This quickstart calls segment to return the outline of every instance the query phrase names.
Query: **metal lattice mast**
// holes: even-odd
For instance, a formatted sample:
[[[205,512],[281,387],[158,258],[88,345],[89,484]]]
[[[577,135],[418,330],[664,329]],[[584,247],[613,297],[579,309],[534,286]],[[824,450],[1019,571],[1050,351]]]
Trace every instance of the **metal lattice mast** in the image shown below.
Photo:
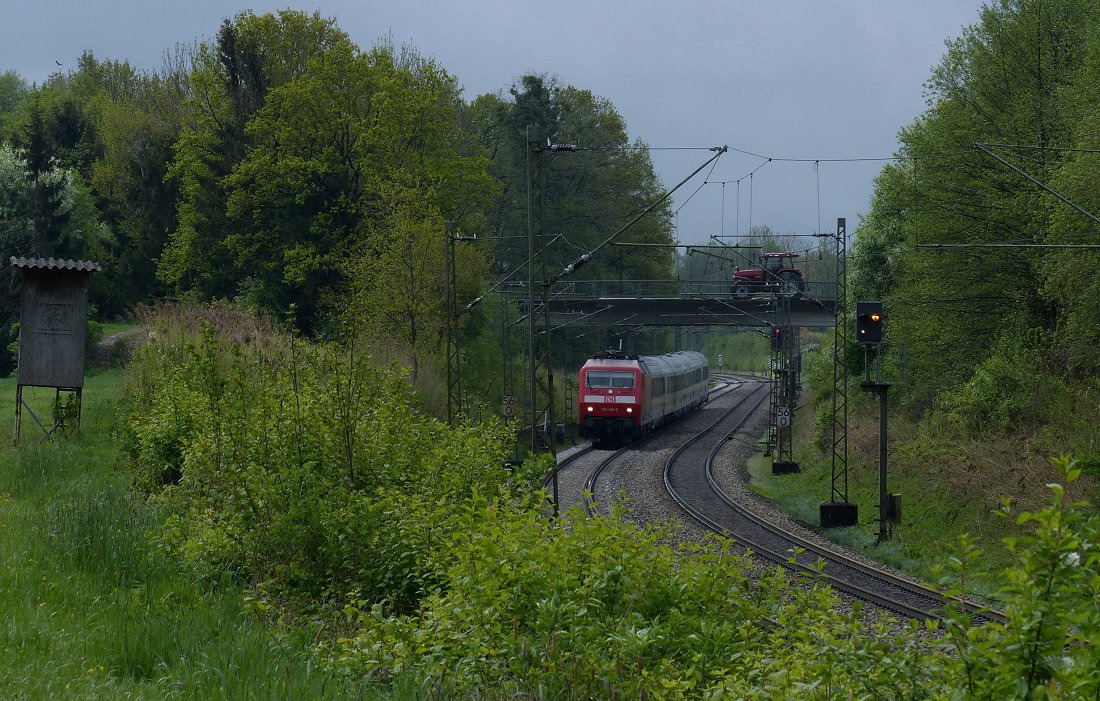
[[[832,439],[832,476],[830,501],[848,504],[848,455],[847,432],[848,413],[847,390],[848,384],[847,329],[848,325],[846,275],[846,218],[838,218],[836,236],[836,298],[834,307]]]
[[[790,465],[794,464],[793,455],[794,409],[796,402],[797,367],[799,355],[799,335],[791,323],[790,306],[790,299],[788,298],[782,303],[784,324],[782,332],[783,344],[781,355],[783,361],[777,400],[779,407],[786,407],[786,425],[777,419],[777,444],[778,462]]]
[[[778,399],[780,379],[780,369],[782,353],[775,349],[774,342],[769,336],[769,345],[768,374],[772,377],[769,386],[769,426],[767,438],[766,454],[774,456],[778,441]]]
[[[447,346],[446,350],[447,362],[447,412],[448,422],[453,424],[455,419],[462,411],[462,402],[460,368],[459,327],[457,303],[454,222],[446,221],[444,231],[445,239],[445,311],[447,322]]]
[[[779,462],[792,462],[793,442],[793,410],[795,402],[792,377],[793,367],[792,352],[796,350],[795,340],[793,336],[791,322],[791,299],[784,291],[781,292],[781,303],[783,330],[782,367],[780,395],[780,405],[787,408],[787,426],[779,426],[778,445]]]
[[[528,292],[527,298],[529,391],[528,396],[530,415],[530,452],[539,452],[544,446],[540,445],[537,427],[544,416],[547,426],[545,447],[551,448],[551,438],[553,408],[550,365],[550,352],[548,314],[548,295],[547,254],[545,242],[545,207],[543,161],[544,148],[541,135],[536,127],[529,126],[527,131],[528,217]],[[540,380],[540,370],[546,370],[547,385],[543,385]],[[536,300],[536,289],[541,289],[541,294]]]
[[[797,464],[793,459],[794,406],[796,402],[795,380],[799,343],[792,323],[791,308],[792,297],[784,288],[777,293],[774,302],[774,308],[777,325],[773,331],[777,330],[778,347],[773,354],[773,361],[775,366],[773,427],[774,441],[773,474],[785,474],[798,471]]]

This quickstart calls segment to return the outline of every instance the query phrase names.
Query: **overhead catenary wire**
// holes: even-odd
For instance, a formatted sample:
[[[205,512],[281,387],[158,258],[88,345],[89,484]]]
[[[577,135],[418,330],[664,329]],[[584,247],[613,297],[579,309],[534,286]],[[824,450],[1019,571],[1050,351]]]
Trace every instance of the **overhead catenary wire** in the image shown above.
[[[817,232],[821,231],[821,202],[819,169],[821,163],[845,163],[906,161],[917,160],[917,157],[904,154],[895,154],[890,156],[825,158],[819,157],[795,157],[769,156],[746,149],[734,147],[726,147],[731,151],[763,160],[763,162],[741,177],[734,180],[714,181],[707,177],[702,184],[691,193],[683,203],[678,206],[674,212],[677,216],[696,196],[705,184],[719,184],[723,185],[722,202],[722,219],[721,230],[724,236],[725,196],[725,185],[732,182],[737,186],[736,220],[735,231],[740,235],[740,185],[742,180],[749,178],[748,228],[751,234],[753,223],[753,204],[754,174],[765,165],[775,162],[812,163],[817,174]],[[699,150],[704,147],[664,147],[634,146],[633,148],[644,148],[651,151]]]
[[[1100,244],[1050,244],[1001,242],[999,243],[944,243],[916,244],[916,248],[943,249],[1000,248],[1013,248],[1062,249],[1100,249]]]
[[[564,268],[556,275],[545,281],[544,285],[548,286],[571,274],[589,261],[594,255],[647,214],[657,207],[707,166],[717,161],[727,150],[727,146],[711,147],[714,155],[698,167],[676,185],[658,198],[641,212],[590,251],[576,259]]]
[[[838,157],[834,158],[766,156],[749,150],[732,147],[728,147],[729,151],[740,153],[744,155],[767,160],[781,162],[880,162],[898,160],[912,160],[918,158],[914,156],[900,155],[869,157]],[[668,151],[701,151],[710,150],[714,147],[704,146],[660,146],[638,145],[610,145],[606,146],[590,146],[582,149],[588,151],[612,151],[617,150],[624,151],[639,150],[659,152]]]
[[[709,176],[713,171],[717,164],[717,158],[715,158],[707,175],[700,184],[685,201],[675,212],[678,214],[680,210],[688,204],[702,188],[707,184]]]
[[[736,230],[739,236],[740,212],[740,184],[742,180],[748,178],[750,182],[749,205],[749,230],[751,233],[752,225],[752,186],[754,174],[771,161],[766,161],[758,165],[740,178],[733,180],[720,180],[722,181],[709,180],[709,172],[708,177],[692,195],[692,197],[701,189],[703,185],[712,184],[720,184],[723,188],[722,213],[723,224],[722,225],[722,232],[724,236],[724,199],[725,185],[729,183],[735,183],[737,187]],[[690,198],[676,210],[677,214],[692,199]]]
[[[919,160],[918,157],[905,154],[896,154],[889,156],[859,157],[838,157],[834,158],[769,156],[746,149],[728,146],[729,151],[761,159],[763,162],[741,177],[733,180],[714,181],[707,178],[703,184],[723,184],[723,219],[722,230],[724,235],[724,185],[732,182],[737,185],[737,219],[735,229],[740,234],[740,182],[745,179],[749,179],[748,230],[752,232],[754,174],[765,165],[777,162],[812,163],[817,174],[817,231],[821,230],[820,176],[819,171],[821,163],[845,163],[906,161]],[[695,196],[702,186],[699,187],[674,211],[677,215]],[[672,147],[654,147],[650,150],[678,150]]]
[[[817,224],[815,229],[815,233],[819,233],[821,230],[821,200],[820,177],[820,161],[815,161],[813,168],[815,174],[817,201]]]
[[[709,151],[715,154],[677,184],[644,209],[622,227],[594,248],[577,258],[556,275],[543,283],[548,286],[571,274],[586,263],[600,250],[629,228],[640,219],[658,206],[673,194],[683,185],[696,175],[708,165],[712,165],[712,170],[717,161],[727,150],[727,146],[709,147]],[[474,299],[458,312],[460,314],[468,311],[481,302],[490,294],[499,288],[518,271],[532,264],[529,259],[524,266],[517,266],[513,271],[490,287],[487,291]],[[549,247],[558,238],[565,238],[560,234],[544,246],[540,251]],[[583,150],[592,150],[587,148]]]
[[[492,285],[488,290],[471,301],[462,309],[457,310],[456,314],[461,314],[469,311],[475,306],[481,302],[489,295],[501,287],[518,272],[525,269],[530,263],[529,259],[522,265],[516,266],[512,271]],[[546,249],[559,238],[564,238],[559,234],[546,243],[537,253],[540,253]]]
[[[1013,171],[1036,185],[1056,198],[1096,223],[1100,223],[1100,218],[1093,214],[1054,189],[1026,172],[1022,169],[997,155],[988,143],[980,142],[974,142],[974,147],[982,151]]]
[[[753,213],[754,175],[756,171],[755,170],[749,173],[749,197],[748,220],[748,231],[751,236],[752,233]]]
[[[708,146],[652,146],[643,144],[571,147],[570,150],[597,151],[630,151],[634,150],[655,151],[707,151],[718,152],[686,178],[591,251],[583,255],[565,268],[549,282],[554,282],[571,273],[586,262],[600,249],[671,195],[701,170],[709,164],[711,168],[703,182],[673,213],[678,219],[679,213],[706,184],[723,184],[733,182],[737,187],[736,232],[740,235],[740,184],[744,179],[749,178],[749,231],[752,231],[754,175],[764,166],[774,162],[807,162],[815,164],[815,171],[821,162],[854,162],[912,160],[912,156],[898,155],[883,157],[869,157],[815,158],[767,156],[745,149],[727,146],[718,147]],[[737,180],[711,181],[709,177],[717,165],[718,157],[728,150],[764,160]],[[484,293],[469,303],[461,312],[468,311],[510,279],[523,266],[519,266],[511,273],[500,280]]]
[[[1022,154],[1015,154],[1016,157],[1022,160],[1050,167],[1066,166],[1070,166],[1078,168],[1100,168],[1100,161],[1064,160],[1055,160]]]
[[[807,162],[811,163],[816,162],[867,162],[901,160],[909,160],[913,157],[902,155],[896,155],[884,157],[851,157],[831,158],[809,157],[789,157],[767,156],[746,150],[732,147],[728,150],[772,162]]]
[[[1090,153],[1100,154],[1100,149],[1094,149],[1067,147],[1054,146],[1038,144],[1009,144],[991,143],[985,142],[987,146],[992,148],[1009,149],[1014,149],[1037,150],[1063,152]]]

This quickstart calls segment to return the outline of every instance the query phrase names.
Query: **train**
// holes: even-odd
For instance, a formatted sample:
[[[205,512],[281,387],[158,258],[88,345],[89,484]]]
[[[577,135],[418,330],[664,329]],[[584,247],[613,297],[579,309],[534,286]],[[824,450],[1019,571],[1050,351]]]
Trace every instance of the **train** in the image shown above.
[[[703,405],[708,398],[709,364],[703,353],[684,351],[654,356],[647,356],[612,350],[597,352],[579,370],[578,411],[580,435],[596,444],[629,441],[642,436]]]

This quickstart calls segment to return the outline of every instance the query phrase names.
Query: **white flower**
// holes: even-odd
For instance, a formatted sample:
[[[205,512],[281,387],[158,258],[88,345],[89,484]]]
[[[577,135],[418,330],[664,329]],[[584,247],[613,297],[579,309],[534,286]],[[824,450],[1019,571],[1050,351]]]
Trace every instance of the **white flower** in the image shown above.
[[[1081,557],[1078,552],[1074,551],[1075,552],[1066,553],[1062,558],[1062,563],[1066,566],[1071,567],[1075,567],[1080,564]]]

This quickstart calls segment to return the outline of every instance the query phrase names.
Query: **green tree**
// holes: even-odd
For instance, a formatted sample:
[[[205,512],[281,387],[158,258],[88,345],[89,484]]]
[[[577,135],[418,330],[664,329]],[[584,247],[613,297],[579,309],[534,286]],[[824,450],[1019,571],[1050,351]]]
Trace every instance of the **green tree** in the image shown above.
[[[92,236],[103,245],[94,254],[105,270],[92,278],[92,302],[102,315],[114,316],[163,294],[163,287],[154,276],[155,260],[159,257],[167,231],[173,227],[175,184],[165,181],[166,166],[180,131],[180,104],[183,97],[186,50],[180,49],[159,75],[136,71],[125,61],[98,60],[89,50],[84,53],[73,71],[53,73],[31,99],[23,100],[14,118],[19,125],[19,140],[33,164],[37,152],[77,179],[88,192],[91,206],[112,232],[110,237]]]
[[[349,313],[375,334],[398,341],[406,350],[416,379],[423,358],[439,360],[447,324],[444,310],[446,222],[452,223],[455,233],[468,237],[486,233],[485,215],[497,190],[487,171],[488,163],[464,126],[465,110],[456,81],[437,65],[406,48],[397,53],[390,47],[381,47],[372,52],[379,77],[379,90],[375,100],[376,116],[366,137],[379,147],[367,175],[372,203],[368,243],[354,267],[353,302]],[[470,299],[477,294],[483,268],[478,246],[466,243],[455,246],[457,299]],[[462,324],[481,318],[476,314],[462,316]]]
[[[929,110],[901,133],[900,164],[888,167],[878,180],[870,215],[858,231],[853,272],[855,293],[880,296],[889,305],[891,340],[908,346],[912,381],[906,386],[911,398],[926,403],[944,389],[958,386],[998,347],[997,338],[1026,329],[1054,330],[1058,308],[1044,292],[1043,254],[1029,249],[978,249],[946,251],[916,247],[920,244],[1041,243],[1048,241],[1050,196],[976,147],[977,143],[1046,145],[1063,142],[1069,134],[1070,115],[1065,98],[1081,74],[1086,49],[1095,33],[1097,4],[1094,0],[1016,0],[984,6],[979,21],[953,42],[928,82]],[[1020,167],[1042,182],[1050,181],[1054,165],[1043,157],[1016,160]]]
[[[102,99],[99,111],[102,156],[93,164],[91,178],[104,218],[116,232],[118,245],[112,256],[113,264],[104,277],[112,281],[112,304],[100,304],[104,312],[120,310],[140,302],[148,302],[163,295],[166,287],[155,275],[155,263],[159,258],[175,220],[175,202],[178,190],[176,181],[166,177],[174,146],[180,134],[179,107],[183,97],[178,76],[144,76],[137,78],[143,84],[139,96]]]
[[[423,222],[460,221],[468,232],[476,234],[493,190],[482,159],[470,145],[458,121],[462,106],[456,81],[434,63],[406,50],[400,54],[387,45],[362,54],[348,44],[320,55],[305,74],[272,91],[246,130],[253,147],[225,181],[229,194],[228,213],[233,232],[224,240],[238,270],[251,276],[260,306],[279,311],[294,302],[306,329],[341,311],[349,291],[359,300],[351,316],[372,325],[390,313],[362,290],[380,291],[386,267],[407,265],[423,290],[402,289],[396,298],[413,302],[424,293],[439,298],[442,275],[442,226],[431,226],[438,241],[423,242],[424,226],[412,223],[411,212]],[[427,263],[415,257],[387,254],[410,245],[417,256],[431,251],[435,260],[430,275],[414,272]],[[401,323],[397,336],[418,346],[408,336],[409,324]],[[438,347],[438,331],[429,344]]]
[[[444,222],[438,209],[432,210],[424,201],[420,192],[399,190],[386,197],[389,205],[387,215],[368,244],[355,269],[358,273],[357,293],[353,301],[353,314],[362,313],[362,326],[398,341],[408,351],[412,380],[417,381],[421,357],[437,357],[446,330],[445,301],[443,290],[445,271],[443,267],[445,238]]]
[[[324,293],[335,291],[341,280],[342,269],[364,239],[365,158],[371,147],[365,136],[372,116],[372,97],[376,90],[367,62],[359,59],[351,46],[343,46],[326,53],[307,74],[272,91],[266,104],[248,126],[248,136],[257,143],[225,180],[228,195],[227,212],[232,230],[223,242],[239,277],[247,273],[263,292],[257,303],[274,311],[295,303],[307,324],[314,320]]]
[[[554,273],[610,236],[663,193],[644,142],[629,140],[625,122],[609,101],[579,87],[565,86],[544,75],[525,75],[509,89],[510,100],[499,94],[482,95],[473,102],[473,122],[492,157],[492,173],[502,182],[502,195],[490,214],[493,233],[501,238],[495,252],[495,269],[507,273],[525,264],[527,257],[527,127],[533,126],[542,141],[581,146],[581,152],[543,153],[545,211],[544,230],[550,245],[547,259]],[[609,249],[577,274],[577,278],[614,279],[620,275],[627,279],[667,279],[672,276],[674,256],[670,248],[627,248],[613,254]],[[671,214],[663,204],[621,236],[620,242],[671,244],[672,240]]]
[[[245,126],[264,105],[269,92],[304,74],[311,58],[349,42],[345,34],[336,28],[334,20],[289,9],[279,13],[257,16],[246,11],[223,23],[215,42],[200,45],[195,54],[188,87],[191,96],[185,103],[182,130],[168,174],[180,187],[176,224],[157,266],[158,275],[173,291],[206,297],[235,295],[242,278],[224,241],[234,232],[227,214],[229,195],[225,180],[246,155],[250,142]]]
[[[29,91],[29,85],[14,71],[10,70],[0,74],[0,140],[10,140],[13,127],[19,108]]]
[[[30,110],[28,122],[20,140],[26,165],[25,175],[27,182],[27,214],[29,221],[29,238],[27,254],[50,256],[58,253],[71,211],[71,202],[64,202],[69,176],[56,168],[56,150],[47,133],[47,128],[38,100],[33,100]]]
[[[1057,244],[1095,244],[1100,226],[1094,218],[1100,216],[1100,175],[1096,167],[1096,152],[1100,146],[1100,40],[1089,41],[1078,77],[1066,92],[1067,122],[1072,129],[1065,142],[1072,151],[1030,149],[1020,152],[1021,157],[1054,160],[1051,184],[1062,194],[1091,214],[1092,218],[1062,203],[1049,200],[1050,224],[1049,242]],[[1059,312],[1054,340],[1066,363],[1066,370],[1075,375],[1100,373],[1100,281],[1094,252],[1087,250],[1055,251],[1044,258],[1043,268],[1044,278],[1043,293],[1048,296]]]

